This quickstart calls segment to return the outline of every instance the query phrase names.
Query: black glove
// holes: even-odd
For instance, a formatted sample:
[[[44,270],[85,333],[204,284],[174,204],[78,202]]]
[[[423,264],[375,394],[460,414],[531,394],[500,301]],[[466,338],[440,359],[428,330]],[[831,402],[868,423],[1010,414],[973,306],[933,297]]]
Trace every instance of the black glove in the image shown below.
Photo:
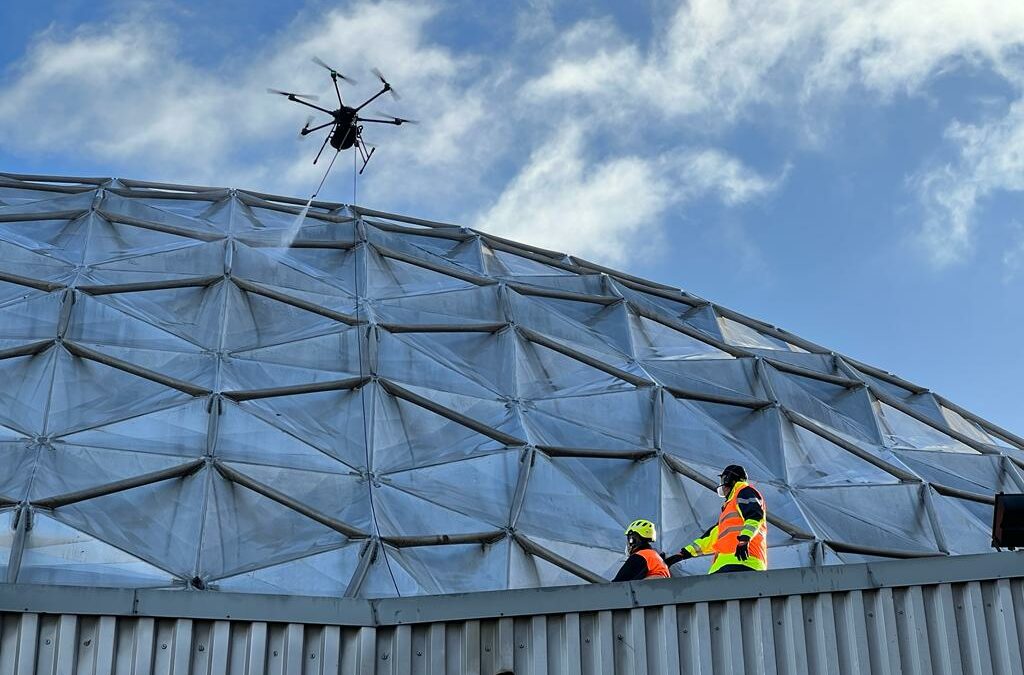
[[[749,537],[741,536],[738,539],[738,543],[735,550],[736,557],[741,561],[746,561],[749,556],[748,545],[749,547]]]
[[[684,548],[685,549],[681,549],[679,555],[681,556],[681,560],[686,560],[694,557],[688,550]]]

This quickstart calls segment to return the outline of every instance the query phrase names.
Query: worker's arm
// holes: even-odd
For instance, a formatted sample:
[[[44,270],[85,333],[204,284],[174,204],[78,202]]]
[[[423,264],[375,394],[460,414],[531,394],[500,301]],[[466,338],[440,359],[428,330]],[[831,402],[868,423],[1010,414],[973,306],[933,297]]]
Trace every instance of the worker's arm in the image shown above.
[[[647,574],[647,562],[643,557],[637,554],[632,554],[627,559],[618,572],[613,580],[614,582],[640,580],[646,578]]]
[[[682,560],[713,552],[712,546],[717,536],[717,524],[705,530],[702,535],[687,546],[681,549],[679,553],[664,557],[665,564],[670,567]]]
[[[755,535],[765,516],[764,507],[762,500],[758,492],[751,487],[747,486],[740,490],[737,496],[737,504],[741,515],[744,519],[743,528],[739,536],[749,539]]]

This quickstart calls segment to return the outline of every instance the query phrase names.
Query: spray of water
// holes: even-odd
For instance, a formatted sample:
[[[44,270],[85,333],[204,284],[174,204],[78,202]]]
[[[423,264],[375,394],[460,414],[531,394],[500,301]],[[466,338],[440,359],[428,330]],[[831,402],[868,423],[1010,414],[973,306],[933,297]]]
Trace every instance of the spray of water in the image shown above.
[[[310,208],[312,202],[316,197],[323,186],[335,162],[339,153],[336,151],[329,164],[319,184],[315,190],[289,226],[282,234],[280,241],[278,252],[278,257],[284,254],[284,251],[291,247],[298,235]]]

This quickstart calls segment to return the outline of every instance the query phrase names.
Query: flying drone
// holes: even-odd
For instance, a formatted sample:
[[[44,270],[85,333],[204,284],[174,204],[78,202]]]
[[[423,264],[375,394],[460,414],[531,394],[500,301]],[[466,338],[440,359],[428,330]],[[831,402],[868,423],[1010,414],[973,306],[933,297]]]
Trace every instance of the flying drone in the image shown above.
[[[354,108],[344,104],[338,83],[339,79],[351,85],[358,84],[355,80],[342,74],[317,57],[313,57],[312,62],[328,70],[336,93],[339,106],[337,110],[330,110],[309,102],[319,100],[318,96],[291,92],[268,88],[269,93],[285,96],[289,100],[325,113],[331,117],[330,121],[311,127],[314,117],[310,115],[300,133],[303,137],[327,127],[331,128],[312,163],[316,164],[328,143],[338,151],[355,147],[363,164],[358,173],[362,173],[376,149],[366,143],[363,137],[363,123],[378,123],[399,126],[403,124],[416,124],[416,121],[388,115],[380,115],[386,119],[378,117],[362,117],[359,112],[385,93],[390,94],[396,102],[400,97],[378,68],[372,69],[373,74],[380,80],[382,87],[378,92]]]

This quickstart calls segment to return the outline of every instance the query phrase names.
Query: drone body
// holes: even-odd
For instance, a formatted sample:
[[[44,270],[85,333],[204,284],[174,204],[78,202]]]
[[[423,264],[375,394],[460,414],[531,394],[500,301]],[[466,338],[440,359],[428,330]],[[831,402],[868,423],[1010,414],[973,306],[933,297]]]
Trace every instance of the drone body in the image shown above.
[[[408,123],[416,124],[416,121],[390,116],[386,119],[375,117],[361,117],[360,111],[385,93],[389,93],[397,100],[398,96],[390,84],[378,70],[373,71],[382,84],[382,88],[367,100],[355,107],[347,106],[343,101],[338,83],[339,79],[354,85],[354,80],[343,75],[314,56],[313,61],[328,70],[336,93],[339,107],[333,111],[308,102],[319,100],[316,96],[299,94],[268,88],[268,92],[285,96],[289,100],[314,109],[331,116],[329,121],[311,127],[312,116],[300,131],[301,137],[329,127],[331,128],[313,162],[315,165],[328,143],[338,151],[355,148],[363,162],[358,173],[362,173],[376,148],[367,144],[363,138],[363,122],[396,125]]]

